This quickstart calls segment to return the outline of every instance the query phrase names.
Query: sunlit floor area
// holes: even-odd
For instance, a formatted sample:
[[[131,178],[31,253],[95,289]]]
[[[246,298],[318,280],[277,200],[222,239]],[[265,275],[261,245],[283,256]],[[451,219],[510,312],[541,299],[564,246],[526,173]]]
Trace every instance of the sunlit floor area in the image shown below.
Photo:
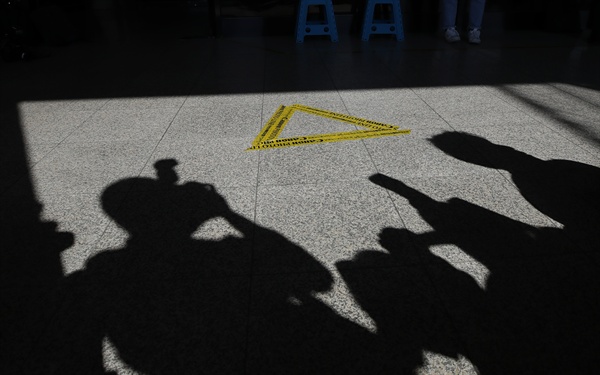
[[[77,44],[55,49],[48,58],[0,65],[1,181],[2,345],[4,374],[589,374],[600,368],[600,50],[577,36],[526,32],[486,37],[481,45],[447,44],[435,35],[408,35],[403,42],[379,36],[366,43],[345,35],[337,44],[315,37],[297,45],[292,37],[238,38],[124,42],[120,44]],[[374,137],[363,124],[382,124],[409,132]],[[276,142],[282,139],[318,139],[321,134],[339,135],[324,142]],[[312,109],[278,117],[278,109],[295,105]]]

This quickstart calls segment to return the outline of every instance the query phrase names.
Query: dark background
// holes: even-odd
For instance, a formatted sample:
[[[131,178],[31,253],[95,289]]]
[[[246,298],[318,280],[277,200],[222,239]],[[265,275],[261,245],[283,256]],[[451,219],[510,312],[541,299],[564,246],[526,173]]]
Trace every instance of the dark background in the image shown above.
[[[10,0],[12,10],[6,9],[8,1],[4,0],[0,2],[3,8],[2,27],[15,23],[15,18],[20,18],[20,24],[28,24],[28,38],[33,41],[55,44],[67,43],[75,40],[96,41],[127,40],[145,38],[190,38],[223,35],[293,35],[296,0],[67,0]],[[536,30],[577,33],[588,27],[588,16],[595,0],[487,0],[484,22],[485,32],[511,30]],[[406,32],[428,32],[436,30],[439,0],[402,0],[401,4]],[[333,0],[334,6],[341,34],[345,31],[343,25],[352,23],[352,17],[360,18],[360,13],[366,0]],[[463,8],[469,3],[464,0],[458,5]],[[17,16],[14,8],[21,8]]]
[[[0,1],[0,22],[3,30],[17,24],[25,31],[18,39],[32,45],[65,45],[81,41],[106,42],[157,38],[178,39],[208,37],[212,35],[293,34],[293,4],[282,0],[274,2],[248,2],[221,0],[212,7],[207,1],[89,0],[32,1],[13,1],[11,10],[5,1]],[[16,106],[19,101],[203,94],[208,92],[191,90],[187,87],[189,70],[172,68],[173,75],[153,75],[152,85],[138,85],[133,89],[121,90],[124,81],[128,86],[131,77],[149,77],[143,73],[160,71],[165,66],[184,66],[200,59],[194,50],[183,56],[152,50],[142,54],[131,52],[96,61],[96,55],[68,60],[68,54],[55,53],[56,58],[34,60],[40,64],[15,62],[10,68],[0,65],[0,82],[3,96],[0,105],[9,110],[2,119],[0,139],[0,163],[3,183],[15,176],[29,176],[26,152]],[[19,200],[4,201],[0,210],[2,297],[2,344],[1,361],[11,374],[11,365],[22,367],[23,363],[42,367],[53,360],[39,360],[47,347],[32,339],[44,334],[52,340],[58,338],[75,346],[81,343],[62,333],[54,334],[45,323],[56,318],[52,292],[63,278],[59,254],[74,242],[73,234],[58,231],[58,223],[42,222],[39,216],[42,206],[36,201],[32,179],[24,178]],[[548,293],[538,293],[536,302],[522,321],[534,329],[538,324],[546,327],[559,326],[561,332],[574,333],[559,339],[563,352],[553,358],[557,361],[589,355],[589,361],[580,361],[583,368],[573,369],[572,373],[590,373],[597,368],[597,305],[598,273],[591,263],[581,264],[553,264]],[[542,0],[488,0],[484,24],[487,30],[535,30],[578,34],[584,29],[592,1]],[[585,76],[590,69],[583,65],[574,82],[564,78],[563,66],[568,60],[568,48],[548,49],[530,47],[529,51],[514,50],[519,55],[503,65],[502,55],[471,77],[471,84],[546,82],[568,82],[597,88],[597,76]],[[438,0],[403,0],[402,4],[406,31],[411,32],[434,32],[436,28]],[[525,341],[502,347],[519,352],[519,357],[507,352],[497,358],[481,359],[481,365],[500,363],[510,366],[515,358],[529,359],[538,369],[554,354],[544,353],[544,361],[535,357],[540,348],[551,347],[547,329],[533,337],[541,346],[530,345]],[[516,285],[499,284],[494,302],[502,303],[500,296],[518,294],[527,305],[529,292],[537,292],[536,273],[520,273],[492,259],[486,264],[497,267],[498,274],[515,275]],[[237,64],[222,64],[219,71],[233,79],[247,78],[233,86],[219,87],[225,93],[248,92],[244,84],[253,79]],[[465,83],[443,64],[440,73],[420,82],[406,81],[409,86],[441,86]],[[349,277],[349,284],[355,286],[354,294],[375,315],[379,306],[371,302],[370,288],[362,289],[363,281]],[[336,0],[337,16],[352,18],[352,9],[360,9],[360,4]],[[475,223],[487,223],[478,219],[476,208],[462,204],[454,210],[459,216],[471,218]],[[533,315],[547,316],[539,306],[555,306],[552,317],[566,317],[546,325]],[[514,223],[501,220],[493,227],[506,238],[512,238]],[[67,312],[60,315],[65,320],[78,315],[88,316],[84,307],[65,304]],[[455,221],[451,217],[438,222],[438,233],[449,233]],[[543,238],[551,250],[561,244],[549,234]],[[391,278],[388,282],[412,290],[406,280]],[[431,312],[425,301],[417,301],[417,312]],[[399,194],[403,192],[399,182],[390,181],[389,189]],[[428,66],[421,65],[414,77],[426,77]],[[79,357],[79,362],[94,365],[96,358]],[[43,369],[40,373],[69,373],[63,369]],[[570,373],[563,368],[557,367],[543,373]],[[570,297],[562,300],[552,294],[556,290]],[[388,320],[388,310],[380,310],[382,321]],[[403,254],[393,246],[389,248],[391,254]],[[455,51],[461,58],[467,56],[463,49]],[[361,88],[362,81],[353,81],[354,88]],[[372,261],[368,252],[360,261]],[[399,236],[398,231],[388,230],[390,236]],[[211,24],[210,14],[220,16]],[[393,327],[388,331],[393,333],[404,327]],[[481,231],[483,239],[487,240],[487,232]],[[314,315],[321,317],[326,315],[317,311]],[[519,303],[509,303],[516,309]],[[453,276],[450,281],[461,282]],[[142,362],[155,358],[142,358]],[[88,66],[90,60],[97,62]]]

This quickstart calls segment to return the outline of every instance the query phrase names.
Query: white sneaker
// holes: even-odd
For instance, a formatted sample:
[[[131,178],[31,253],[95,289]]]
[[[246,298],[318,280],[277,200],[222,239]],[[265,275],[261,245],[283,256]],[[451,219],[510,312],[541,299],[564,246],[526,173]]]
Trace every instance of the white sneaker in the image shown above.
[[[474,44],[479,44],[481,43],[480,34],[480,30],[478,29],[470,29],[468,33],[468,39],[469,43]]]
[[[452,27],[451,28],[447,28],[444,33],[444,37],[447,42],[452,43],[459,42],[460,40],[460,36],[456,28]]]

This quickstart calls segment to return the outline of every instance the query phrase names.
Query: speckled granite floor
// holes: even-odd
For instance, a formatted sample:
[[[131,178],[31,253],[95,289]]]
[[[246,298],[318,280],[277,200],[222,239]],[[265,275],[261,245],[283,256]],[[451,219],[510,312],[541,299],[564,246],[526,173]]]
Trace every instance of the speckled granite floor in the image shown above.
[[[0,80],[2,247],[2,373],[235,374],[402,374],[591,374],[600,366],[600,199],[600,49],[570,35],[518,33],[486,38],[481,46],[449,45],[430,35],[410,35],[401,43],[382,37],[365,44],[347,36],[335,44],[316,38],[297,46],[291,38],[231,38],[128,43],[120,45],[73,45],[55,50],[49,58],[0,66]],[[412,129],[408,135],[254,151],[245,151],[278,107],[297,103]],[[352,130],[353,126],[318,117],[293,117],[283,131],[294,136]]]

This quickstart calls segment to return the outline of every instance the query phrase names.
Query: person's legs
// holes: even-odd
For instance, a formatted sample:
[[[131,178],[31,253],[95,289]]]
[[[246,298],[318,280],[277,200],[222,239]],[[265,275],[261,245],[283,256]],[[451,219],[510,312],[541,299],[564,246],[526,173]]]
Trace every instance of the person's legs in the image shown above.
[[[470,0],[469,13],[469,23],[468,27],[471,31],[471,29],[479,29],[481,28],[484,11],[485,5],[485,0]]]
[[[455,27],[456,25],[457,6],[458,0],[440,0],[441,11],[441,26],[444,33],[444,37],[446,41],[450,43],[454,43],[460,41],[460,36]]]
[[[456,26],[456,22],[457,8],[458,0],[441,0],[441,26],[444,31],[449,28],[453,28]]]

